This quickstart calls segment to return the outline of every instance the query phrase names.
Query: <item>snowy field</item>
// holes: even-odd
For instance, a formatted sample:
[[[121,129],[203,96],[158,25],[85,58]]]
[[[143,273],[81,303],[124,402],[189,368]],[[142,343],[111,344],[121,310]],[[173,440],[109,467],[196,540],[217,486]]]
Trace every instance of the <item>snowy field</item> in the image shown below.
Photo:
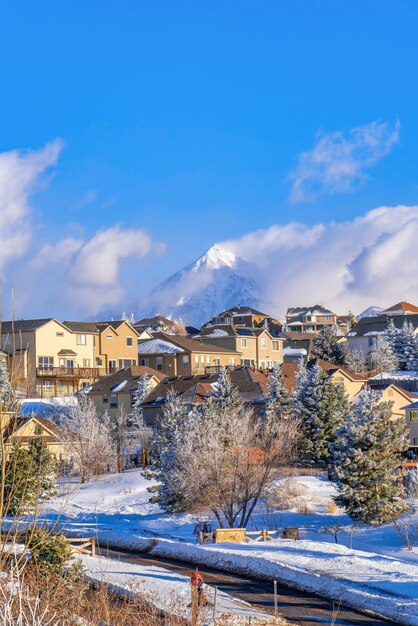
[[[274,501],[260,506],[253,520],[253,527],[274,529],[286,526],[300,526],[301,541],[277,540],[265,543],[207,545],[197,546],[192,532],[198,519],[190,515],[170,515],[161,511],[158,504],[148,502],[152,494],[147,489],[153,484],[142,476],[140,470],[133,470],[120,475],[112,475],[86,485],[67,484],[62,487],[63,494],[46,503],[45,515],[52,522],[59,518],[68,533],[95,534],[102,543],[131,549],[148,547],[154,555],[178,557],[228,570],[249,573],[256,576],[274,578],[309,591],[317,592],[357,608],[367,609],[404,624],[418,625],[418,547],[408,552],[392,525],[359,528],[352,538],[352,548],[348,548],[350,539],[348,532],[341,532],[336,546],[333,537],[320,533],[321,526],[333,524],[352,525],[351,519],[333,506],[332,496],[336,493],[333,484],[322,476],[305,476],[282,479],[281,483],[288,481],[284,491],[291,494],[288,510],[274,511]]]

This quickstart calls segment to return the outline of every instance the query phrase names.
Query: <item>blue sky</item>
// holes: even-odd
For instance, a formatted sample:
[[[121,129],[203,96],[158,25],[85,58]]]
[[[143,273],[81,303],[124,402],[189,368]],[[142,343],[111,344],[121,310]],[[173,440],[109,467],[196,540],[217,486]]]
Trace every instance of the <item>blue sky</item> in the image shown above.
[[[418,4],[414,1],[234,1],[191,2],[176,0],[158,2],[91,0],[26,2],[18,1],[3,4],[0,24],[1,92],[1,152],[29,149],[37,151],[58,137],[64,142],[59,156],[30,197],[33,240],[46,244],[67,237],[87,239],[99,230],[113,227],[146,229],[154,242],[164,242],[167,251],[142,259],[137,266],[143,291],[149,288],[217,242],[238,238],[248,232],[298,220],[308,226],[322,222],[351,220],[378,206],[417,203],[418,84],[416,72],[418,52]],[[375,122],[387,125],[388,136],[399,125],[391,145],[362,170],[354,182],[342,189],[337,185],[297,202],[291,202],[291,172],[296,170],[302,153],[312,151],[321,134],[339,133],[350,139],[350,130]]]

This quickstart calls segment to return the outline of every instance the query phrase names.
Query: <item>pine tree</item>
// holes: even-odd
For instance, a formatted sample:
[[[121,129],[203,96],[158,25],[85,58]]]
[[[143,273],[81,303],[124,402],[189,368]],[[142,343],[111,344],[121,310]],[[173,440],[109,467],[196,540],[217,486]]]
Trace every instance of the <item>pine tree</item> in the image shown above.
[[[375,524],[381,524],[393,519],[405,509],[402,499],[401,456],[409,447],[409,432],[406,422],[402,419],[392,420],[392,402],[380,402],[380,393],[368,389],[362,392],[358,406],[338,433],[339,439],[332,447],[332,455],[337,477],[337,483],[340,494],[335,498],[338,505],[345,507],[349,515],[354,519]]]
[[[409,321],[409,323],[405,320],[401,330],[402,343],[403,349],[403,359],[407,370],[414,371],[418,370],[418,346],[417,341],[412,324]]]
[[[227,368],[222,367],[217,381],[214,387],[214,391],[208,400],[204,409],[204,411],[213,415],[217,415],[220,423],[221,423],[225,414],[238,410],[241,405],[240,397],[237,388],[233,385],[230,374]]]
[[[320,358],[336,364],[342,364],[345,360],[345,350],[344,345],[338,341],[342,338],[338,336],[338,326],[335,324],[331,324],[323,327],[315,338],[312,351],[312,357]]]
[[[378,335],[375,343],[370,353],[370,361],[373,368],[377,368],[382,372],[392,372],[396,370],[398,366],[398,358],[392,348],[391,344],[386,337],[382,335]]]
[[[329,446],[337,440],[337,433],[349,411],[349,402],[342,383],[332,381],[326,371],[315,365],[309,369],[302,367],[298,376],[298,386],[294,402],[295,415],[300,419],[304,433],[301,444],[301,453],[303,457],[312,462],[328,462],[330,454]]]
[[[401,330],[396,327],[394,323],[392,318],[390,318],[387,325],[386,336],[389,343],[394,353],[397,357],[398,361],[402,361],[403,353],[402,335]]]
[[[346,358],[345,360],[346,364],[351,371],[358,374],[365,372],[367,368],[365,359],[361,350],[348,350],[346,354]]]
[[[132,410],[128,418],[128,423],[129,427],[135,430],[143,429],[144,425],[142,404],[151,390],[150,382],[151,378],[148,374],[144,374],[138,381],[137,387],[134,393],[134,398],[132,406]]]
[[[283,384],[283,379],[280,364],[275,363],[271,376],[271,381],[269,385],[269,393],[266,401],[265,412],[267,417],[271,419],[279,419],[288,416],[291,404],[291,399]]]

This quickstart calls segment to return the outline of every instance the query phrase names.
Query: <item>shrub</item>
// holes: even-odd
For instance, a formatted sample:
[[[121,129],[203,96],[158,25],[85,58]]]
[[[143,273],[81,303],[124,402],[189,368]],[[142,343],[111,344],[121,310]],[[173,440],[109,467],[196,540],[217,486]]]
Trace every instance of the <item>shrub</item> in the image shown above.
[[[275,500],[277,508],[283,510],[290,509],[298,506],[298,503],[301,496],[305,494],[307,490],[306,486],[293,480],[286,480],[280,484],[270,495],[270,499],[271,501]]]
[[[298,500],[297,507],[297,512],[301,514],[307,515],[311,513],[311,508],[310,508],[308,503],[302,498]]]
[[[329,514],[335,515],[337,511],[337,506],[335,502],[332,501],[327,504],[327,510]]]
[[[26,544],[31,554],[31,559],[40,571],[52,572],[58,575],[63,575],[66,567],[72,556],[71,549],[64,536],[59,534],[51,535],[44,529],[40,528],[31,529],[27,534]]]

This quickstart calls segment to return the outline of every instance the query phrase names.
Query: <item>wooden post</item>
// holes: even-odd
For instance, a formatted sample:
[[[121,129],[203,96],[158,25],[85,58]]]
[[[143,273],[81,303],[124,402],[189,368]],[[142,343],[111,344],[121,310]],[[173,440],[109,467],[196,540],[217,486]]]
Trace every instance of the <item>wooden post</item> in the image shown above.
[[[196,585],[192,585],[191,590],[191,626],[198,626],[198,615],[199,611],[198,600],[198,589]]]
[[[95,555],[96,557],[96,541],[94,535],[91,539],[91,550],[93,558]]]
[[[277,586],[277,582],[278,581],[274,580],[274,617],[277,618],[278,616],[278,611]]]
[[[199,544],[203,544],[204,542],[203,532],[201,531],[199,531]]]
[[[216,610],[217,592],[217,586],[215,586],[214,589],[214,593],[213,612],[213,624],[216,624]]]
[[[262,532],[262,540],[263,542],[267,541],[267,535],[268,533],[266,529],[262,529],[261,534]]]

